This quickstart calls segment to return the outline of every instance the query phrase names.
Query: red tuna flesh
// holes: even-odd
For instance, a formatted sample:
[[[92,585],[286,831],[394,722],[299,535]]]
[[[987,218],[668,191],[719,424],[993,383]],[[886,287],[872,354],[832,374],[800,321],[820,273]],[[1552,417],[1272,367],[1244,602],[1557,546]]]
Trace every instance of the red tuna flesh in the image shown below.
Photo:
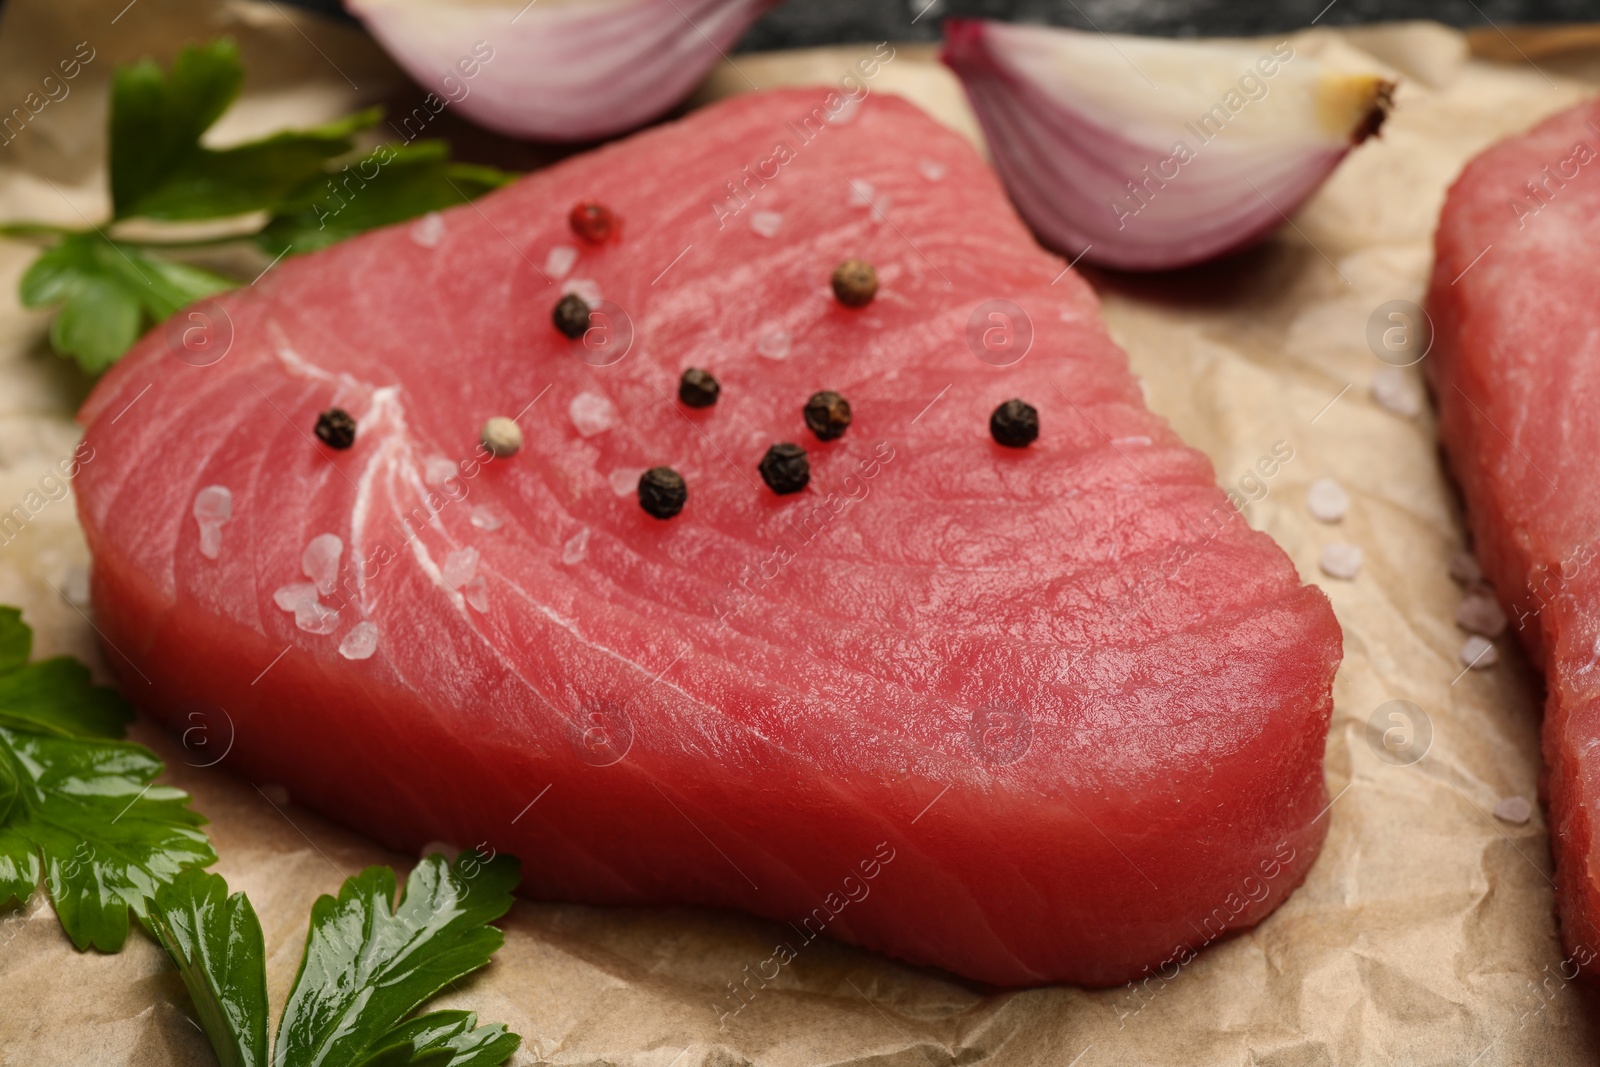
[[[81,414],[96,458],[79,475],[80,513],[94,557],[95,616],[131,697],[170,723],[225,712],[236,738],[227,765],[401,849],[440,840],[519,853],[535,897],[610,903],[684,902],[738,908],[783,921],[792,942],[824,934],[996,984],[1119,983],[1266,916],[1304,876],[1324,836],[1322,759],[1341,634],[1325,598],[1227,504],[1208,461],[1149,411],[1086,283],[1036,246],[968,144],[902,100],[872,97],[826,121],[840,98],[809,90],[748,95],[536,174],[474,204],[286,262],[220,304],[232,326],[227,356],[203,368],[175,357],[176,325],[149,337],[101,382]],[[550,321],[563,285],[626,311],[633,342],[620,360],[621,315],[570,342]],[[1031,319],[1031,349],[1017,362],[1018,333],[969,348],[969,318],[994,299],[1012,301]],[[689,502],[668,522],[644,513],[633,492],[640,471],[664,463],[683,473]],[[785,440],[810,451],[810,487],[779,497],[756,472],[767,448]],[[1004,448],[990,439],[990,412],[1013,396],[1035,405],[1043,429],[1031,448]],[[880,289],[865,309],[844,308],[829,289],[834,266],[852,257],[875,264]],[[843,393],[854,421],[838,440],[816,440],[801,417],[811,393]],[[624,220],[620,240],[587,245],[569,231],[568,210],[584,200],[605,204]],[[514,457],[483,462],[476,435],[490,416],[517,417],[526,443]],[[330,592],[306,599],[307,547],[327,533],[343,548]],[[319,412],[336,405],[360,420],[354,447],[334,452],[311,437]],[[692,365],[721,379],[717,404],[693,409],[676,401],[680,372]],[[1006,327],[980,313],[972,335]]]
[[[1600,103],[1590,102],[1555,116],[1526,133],[1499,143],[1471,162],[1450,190],[1439,225],[1429,307],[1436,333],[1427,364],[1437,397],[1440,433],[1464,498],[1477,556],[1533,660],[1546,674],[1547,696],[1542,745],[1545,764],[1543,786],[1556,862],[1557,905],[1564,939],[1575,964],[1600,971],[1600,857],[1595,814],[1600,801],[1600,643],[1600,481],[1594,473],[1600,450],[1600,253]]]

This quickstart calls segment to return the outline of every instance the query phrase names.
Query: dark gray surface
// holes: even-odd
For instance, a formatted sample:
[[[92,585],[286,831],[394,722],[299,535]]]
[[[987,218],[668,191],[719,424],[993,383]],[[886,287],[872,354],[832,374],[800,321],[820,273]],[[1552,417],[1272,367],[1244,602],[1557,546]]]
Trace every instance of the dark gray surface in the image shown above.
[[[1311,23],[1342,25],[1406,19],[1430,19],[1465,27],[1499,24],[1600,21],[1600,0],[1334,0],[1330,7],[1327,0],[937,0],[919,17],[930,0],[790,0],[764,17],[739,43],[739,52],[862,41],[936,39],[941,16],[963,15],[1052,24],[1105,31],[1175,36],[1260,34],[1302,28]],[[303,7],[343,16],[340,0],[288,0]]]
[[[740,51],[826,44],[839,41],[936,39],[942,15],[976,16],[1117,32],[1175,36],[1260,34],[1302,28],[1311,23],[1340,25],[1406,19],[1430,19],[1466,27],[1494,24],[1600,21],[1600,4],[1592,0],[1334,0],[1330,7],[1327,0],[937,0],[927,14],[915,18],[930,0],[792,0],[768,14],[740,41]]]

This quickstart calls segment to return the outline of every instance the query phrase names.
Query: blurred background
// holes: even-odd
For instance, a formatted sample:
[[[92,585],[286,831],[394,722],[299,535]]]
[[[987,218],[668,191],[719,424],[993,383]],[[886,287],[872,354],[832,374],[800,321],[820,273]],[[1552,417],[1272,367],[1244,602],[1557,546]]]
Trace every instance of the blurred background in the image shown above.
[[[939,15],[978,16],[1115,32],[1177,36],[1251,35],[1298,29],[1312,23],[1340,25],[1411,19],[1429,19],[1463,27],[1481,27],[1495,24],[1589,22],[1600,19],[1600,3],[1588,0],[1332,0],[1203,0],[792,0],[760,20],[741,40],[737,51],[754,51],[835,43],[889,40],[937,40]],[[339,0],[296,0],[300,6],[332,14],[343,14]]]

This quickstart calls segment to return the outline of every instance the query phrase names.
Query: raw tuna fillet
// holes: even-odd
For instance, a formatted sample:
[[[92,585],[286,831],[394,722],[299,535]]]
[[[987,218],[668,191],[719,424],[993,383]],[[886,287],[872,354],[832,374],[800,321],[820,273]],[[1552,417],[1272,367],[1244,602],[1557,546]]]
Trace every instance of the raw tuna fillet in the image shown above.
[[[537,898],[624,903],[691,902],[772,916],[793,952],[820,933],[998,984],[1121,982],[1261,919],[1302,879],[1324,836],[1322,756],[1341,635],[1325,598],[1228,505],[1209,464],[1150,412],[1085,283],[1033,242],[968,144],[901,100],[789,90],[740,98],[537,174],[474,204],[285,263],[224,300],[232,347],[210,366],[181,345],[182,323],[148,338],[100,384],[82,414],[96,458],[79,475],[80,512],[94,556],[95,616],[130,696],[170,723],[224,712],[236,735],[227,765],[403,849],[436,840],[517,852]],[[646,515],[635,495],[641,470],[670,464],[688,481],[687,507],[669,521]],[[780,497],[757,474],[767,448],[788,440],[809,450],[810,487]],[[1013,396],[1038,408],[1042,430],[1032,447],[1004,448],[990,438],[990,412]],[[880,289],[866,308],[845,308],[829,289],[834,266],[856,256],[876,266]],[[843,437],[819,441],[801,419],[808,396],[831,388],[854,409]],[[597,200],[622,217],[620,239],[589,245],[569,229],[569,208]],[[578,342],[556,332],[551,311],[566,288],[605,310]],[[485,461],[475,442],[490,416],[517,418],[526,443],[514,457]],[[354,447],[333,451],[312,436],[320,412],[337,405],[360,420]],[[722,383],[714,407],[679,404],[678,379],[686,367],[706,368]],[[991,318],[995,299],[1026,311]]]
[[[1477,556],[1530,655],[1547,677],[1547,702],[1543,729],[1544,793],[1556,863],[1557,902],[1564,940],[1575,964],[1600,971],[1600,856],[1596,817],[1600,801],[1600,630],[1600,483],[1595,464],[1600,452],[1600,157],[1600,103],[1591,102],[1553,117],[1529,132],[1497,144],[1470,163],[1450,191],[1438,229],[1429,307],[1437,334],[1427,364],[1437,396],[1440,432],[1464,497]]]

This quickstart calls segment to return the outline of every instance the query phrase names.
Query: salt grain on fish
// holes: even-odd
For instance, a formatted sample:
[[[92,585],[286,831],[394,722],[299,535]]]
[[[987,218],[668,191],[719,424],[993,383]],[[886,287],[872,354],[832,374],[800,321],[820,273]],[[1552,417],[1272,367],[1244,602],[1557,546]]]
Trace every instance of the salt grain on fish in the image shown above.
[[[782,226],[784,219],[783,215],[777,212],[763,211],[754,213],[751,219],[750,226],[752,231],[763,237],[771,238],[777,235]]]
[[[379,635],[377,627],[370,621],[359,622],[341,641],[338,650],[342,657],[352,660],[364,660],[371,657],[375,652]]]
[[[613,428],[619,421],[617,410],[610,400],[599,394],[586,392],[578,394],[568,405],[568,414],[574,427],[583,438],[590,438]]]
[[[200,537],[199,551],[207,558],[215,560],[219,557],[222,544],[222,526],[231,519],[232,495],[228,488],[218,485],[204,487],[198,492],[192,506],[192,515],[198,525]]]
[[[563,546],[561,558],[563,563],[569,565],[575,565],[586,559],[589,541],[591,536],[591,530],[585,526],[565,542]]]
[[[314,583],[321,594],[326,595],[334,591],[343,550],[343,542],[336,534],[325,533],[310,539],[302,553],[301,562],[303,574]]]
[[[566,245],[558,245],[553,247],[547,252],[544,269],[544,273],[554,280],[561,280],[570,272],[577,261],[579,254],[576,248]]]

